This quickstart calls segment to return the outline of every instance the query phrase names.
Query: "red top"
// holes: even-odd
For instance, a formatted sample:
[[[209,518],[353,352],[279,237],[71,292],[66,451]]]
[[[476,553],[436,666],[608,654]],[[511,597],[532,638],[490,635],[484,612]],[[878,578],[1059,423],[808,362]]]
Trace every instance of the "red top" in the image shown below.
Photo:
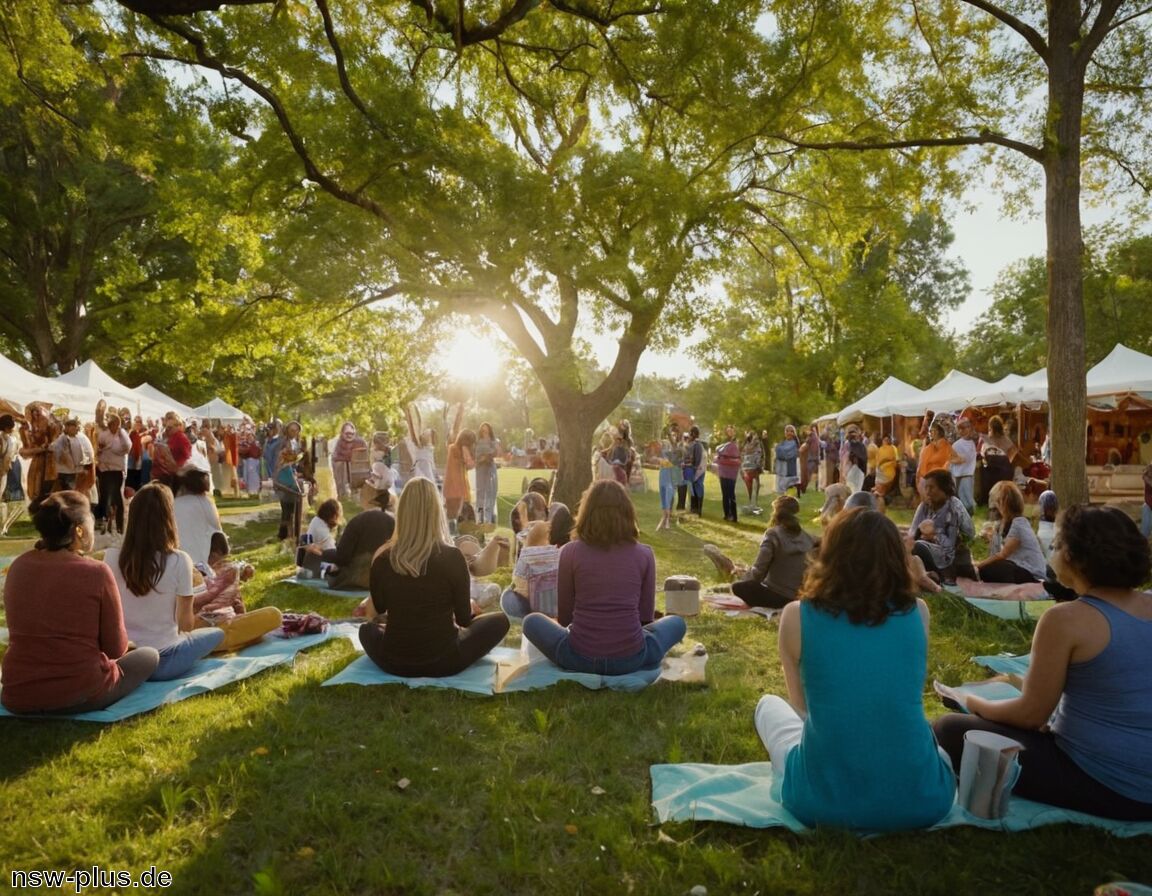
[[[186,434],[181,430],[177,430],[167,437],[167,446],[169,451],[172,455],[178,469],[186,464],[192,456],[192,448],[191,443]]]
[[[2,661],[2,687],[0,701],[11,712],[31,712],[63,709],[104,694],[120,680],[121,669],[114,661],[126,652],[128,644],[117,587],[109,566],[66,550],[54,551],[30,551],[16,558],[8,571],[4,589],[4,603],[10,643]]]

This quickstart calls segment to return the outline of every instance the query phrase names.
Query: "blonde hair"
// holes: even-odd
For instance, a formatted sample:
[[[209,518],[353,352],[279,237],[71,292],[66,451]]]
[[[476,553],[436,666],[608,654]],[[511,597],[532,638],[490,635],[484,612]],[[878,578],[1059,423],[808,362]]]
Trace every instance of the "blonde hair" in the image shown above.
[[[431,480],[421,477],[410,479],[402,491],[397,504],[395,529],[388,545],[389,562],[393,570],[399,574],[417,577],[423,574],[429,557],[439,545],[452,545],[446,517],[435,485]]]

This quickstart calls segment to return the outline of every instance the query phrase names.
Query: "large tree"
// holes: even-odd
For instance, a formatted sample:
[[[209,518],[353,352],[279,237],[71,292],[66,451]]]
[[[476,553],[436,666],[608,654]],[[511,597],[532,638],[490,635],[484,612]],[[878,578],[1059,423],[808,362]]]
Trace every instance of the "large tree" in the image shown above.
[[[124,22],[146,56],[217,73],[226,88],[210,87],[238,140],[261,145],[281,172],[285,147],[294,155],[298,173],[332,200],[357,208],[392,279],[362,301],[402,295],[432,313],[480,315],[500,328],[537,375],[555,412],[562,450],[557,494],[571,502],[591,477],[587,456],[595,427],[627,394],[643,349],[696,319],[699,288],[724,243],[720,237],[744,211],[737,201],[754,186],[728,167],[747,134],[787,115],[802,95],[807,63],[782,42],[762,35],[757,9],[742,2],[590,5],[568,3],[452,6],[413,3],[283,4],[177,18],[156,14]],[[575,337],[587,327],[618,334],[618,355],[602,379],[585,381]],[[765,100],[753,119],[737,117],[731,96],[747,88]],[[759,173],[755,186],[764,189],[787,175]]]
[[[868,151],[882,149],[904,152],[911,147],[984,147],[1008,150],[1017,160],[1038,165],[1043,173],[1047,246],[1047,354],[1053,452],[1053,485],[1064,503],[1083,502],[1088,496],[1084,464],[1085,372],[1082,227],[1080,214],[1082,167],[1090,163],[1101,176],[1117,172],[1147,193],[1150,188],[1147,147],[1152,94],[1147,74],[1152,70],[1152,48],[1147,25],[1152,8],[1142,0],[1079,0],[1003,2],[984,0],[893,3],[885,35],[870,34],[869,62],[875,77],[861,88],[859,106],[828,108],[802,139],[776,134],[807,149]],[[861,6],[837,5],[837,13],[874,14],[878,5],[870,2]]]

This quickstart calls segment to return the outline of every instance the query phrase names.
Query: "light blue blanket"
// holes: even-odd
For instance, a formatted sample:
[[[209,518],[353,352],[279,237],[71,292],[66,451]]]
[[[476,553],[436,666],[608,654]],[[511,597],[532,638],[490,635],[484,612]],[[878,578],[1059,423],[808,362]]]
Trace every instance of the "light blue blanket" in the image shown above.
[[[999,655],[982,656],[972,657],[973,662],[986,667],[997,673],[1004,674],[1016,674],[1023,676],[1027,673],[1030,661],[1030,654],[1020,655],[1001,654]]]
[[[604,688],[628,692],[639,692],[661,677],[662,669],[641,670],[630,674],[613,676],[565,671],[546,659],[541,658],[525,664],[513,671],[501,685],[500,692],[517,692],[547,688],[561,681],[573,681],[589,689],[600,689]]]
[[[780,801],[780,788],[773,775],[770,762],[755,762],[741,765],[669,764],[651,766],[652,804],[659,821],[716,821],[753,828],[782,826],[799,833],[810,831],[783,807]],[[1051,824],[1068,823],[1104,828],[1120,838],[1152,834],[1152,822],[1121,822],[1057,808],[1013,797],[1006,818],[993,820],[976,817],[957,805],[932,830],[965,825],[1006,832],[1020,831]]]
[[[336,624],[323,633],[288,639],[267,636],[261,641],[234,654],[208,657],[200,661],[185,676],[168,681],[147,682],[119,701],[101,711],[67,715],[15,716],[0,706],[0,717],[47,719],[63,718],[96,722],[114,722],[242,680],[266,669],[291,662],[298,652],[334,638],[347,637],[356,630],[354,625]]]
[[[337,597],[361,599],[369,596],[370,592],[366,589],[357,589],[347,590],[330,588],[325,578],[298,579],[295,575],[279,580],[279,583],[288,584],[310,588]]]
[[[495,693],[498,669],[500,663],[513,663],[520,657],[519,651],[512,648],[496,647],[471,666],[456,675],[435,678],[427,677],[406,678],[386,673],[367,656],[357,658],[334,677],[324,682],[323,686],[347,684],[369,685],[402,684],[415,688],[426,687],[453,689],[490,696]]]

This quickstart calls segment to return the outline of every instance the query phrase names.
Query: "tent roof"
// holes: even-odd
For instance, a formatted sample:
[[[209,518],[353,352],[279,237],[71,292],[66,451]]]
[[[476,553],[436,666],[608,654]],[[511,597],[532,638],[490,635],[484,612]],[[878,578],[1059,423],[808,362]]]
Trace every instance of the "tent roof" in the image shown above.
[[[95,408],[101,393],[89,387],[66,382],[61,383],[58,378],[40,376],[29,371],[10,359],[0,355],[0,396],[21,408],[33,401],[44,401],[56,406],[64,406],[72,409]]]
[[[218,419],[224,422],[240,422],[249,417],[247,414],[224,401],[217,396],[205,404],[191,410],[191,415],[200,419]]]
[[[119,382],[108,374],[94,361],[89,359],[74,369],[55,378],[59,382],[77,385],[98,390],[109,403],[119,406],[129,403],[135,411],[139,409],[140,396],[130,387]]]
[[[963,372],[953,369],[940,381],[921,394],[918,399],[900,404],[894,408],[893,413],[908,416],[919,416],[930,410],[934,412],[954,412],[968,406],[972,396],[987,392],[991,384]]]
[[[852,420],[865,416],[882,417],[891,415],[898,412],[893,410],[895,405],[918,400],[917,396],[922,394],[920,390],[893,376],[889,376],[882,384],[860,399],[841,410],[836,416],[837,425],[843,425]]]
[[[148,401],[163,408],[163,413],[173,409],[184,417],[192,416],[194,413],[192,408],[172,398],[150,384],[145,382],[134,390],[141,398],[143,404]]]
[[[1118,343],[1106,357],[1087,372],[1087,395],[1094,396],[1146,392],[1152,392],[1152,357]]]

